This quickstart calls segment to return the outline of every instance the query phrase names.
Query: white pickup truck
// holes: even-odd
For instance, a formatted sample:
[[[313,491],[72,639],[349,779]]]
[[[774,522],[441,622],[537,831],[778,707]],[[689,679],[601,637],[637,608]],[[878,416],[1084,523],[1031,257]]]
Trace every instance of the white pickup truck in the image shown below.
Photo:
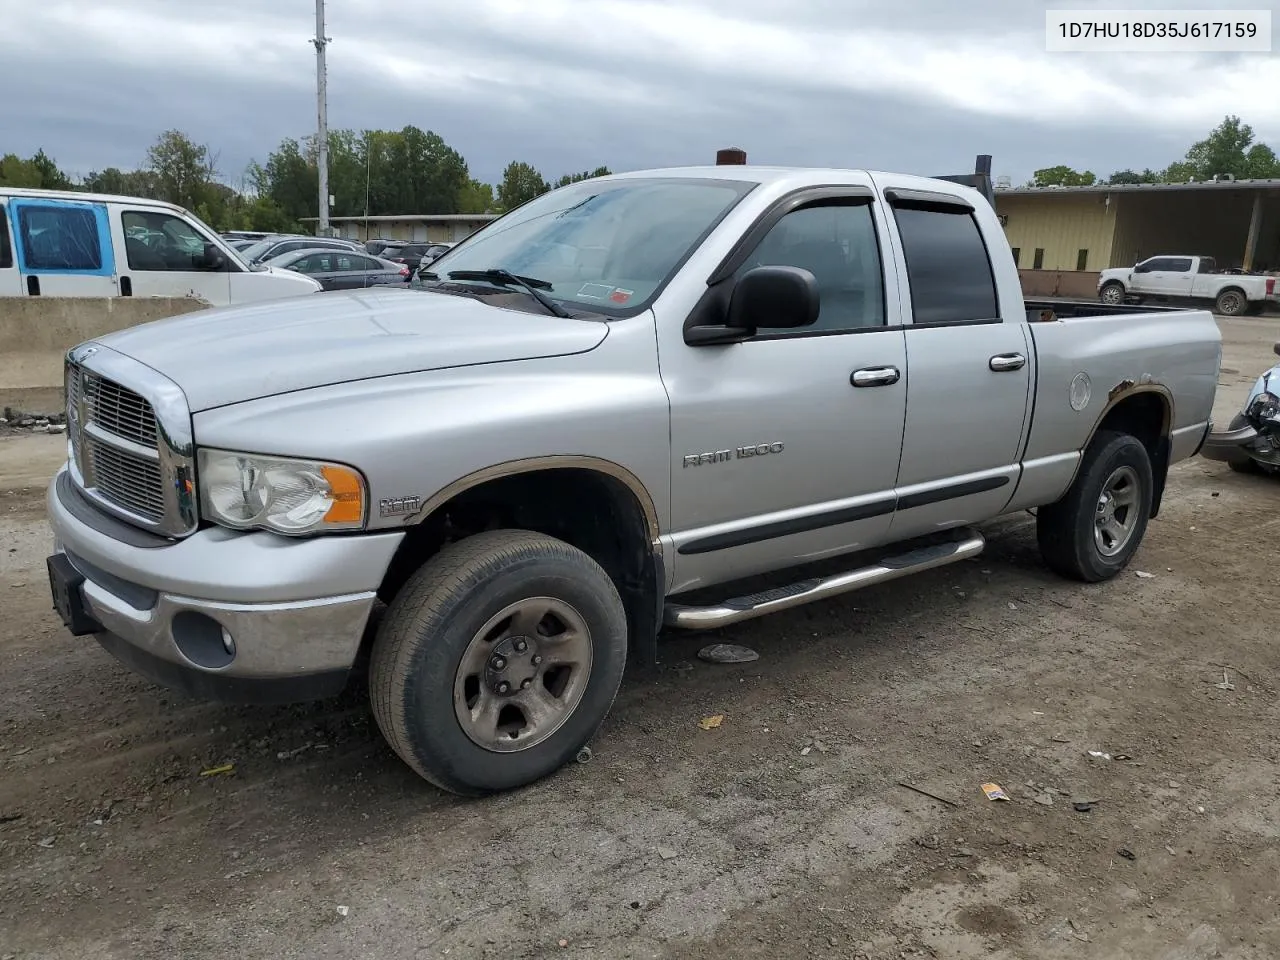
[[[1098,282],[1098,297],[1104,303],[1118,305],[1128,300],[1165,302],[1192,305],[1213,304],[1214,311],[1220,315],[1233,316],[1259,311],[1268,303],[1277,304],[1277,278],[1273,276],[1218,272],[1215,259],[1209,257],[1174,255],[1160,255],[1139,262],[1130,268],[1114,268],[1101,271]]]

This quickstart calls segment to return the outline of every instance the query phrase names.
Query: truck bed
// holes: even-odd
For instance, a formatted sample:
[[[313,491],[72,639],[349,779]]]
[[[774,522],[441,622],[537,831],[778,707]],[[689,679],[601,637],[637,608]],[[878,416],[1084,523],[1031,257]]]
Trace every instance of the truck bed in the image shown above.
[[[1053,319],[1061,319],[1138,314],[1154,314],[1183,311],[1187,308],[1153,305],[1122,304],[1110,305],[1093,300],[1081,300],[1046,298],[1044,299],[1024,299],[1024,307],[1027,313],[1028,322],[1035,323]],[[1052,316],[1047,316],[1045,311],[1052,311]]]

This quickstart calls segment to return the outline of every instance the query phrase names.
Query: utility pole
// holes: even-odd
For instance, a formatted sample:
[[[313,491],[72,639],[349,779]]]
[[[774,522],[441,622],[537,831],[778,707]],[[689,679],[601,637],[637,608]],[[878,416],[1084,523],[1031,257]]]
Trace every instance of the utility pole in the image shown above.
[[[325,49],[329,40],[325,35],[324,18],[324,0],[316,0],[316,36],[313,42],[316,49],[317,61],[317,100],[318,110],[317,159],[319,182],[319,214],[318,235],[327,236],[330,230],[329,219],[329,190],[327,161],[328,157],[327,140],[327,103]]]

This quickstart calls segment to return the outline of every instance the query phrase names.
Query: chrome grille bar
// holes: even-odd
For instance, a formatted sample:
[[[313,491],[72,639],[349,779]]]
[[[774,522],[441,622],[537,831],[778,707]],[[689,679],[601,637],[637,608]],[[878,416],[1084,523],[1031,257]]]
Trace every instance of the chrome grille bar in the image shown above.
[[[146,366],[100,344],[85,343],[68,352],[66,363],[67,418],[71,450],[71,477],[78,487],[102,509],[142,528],[173,537],[184,536],[194,531],[197,521],[190,414],[183,394],[176,384]]]

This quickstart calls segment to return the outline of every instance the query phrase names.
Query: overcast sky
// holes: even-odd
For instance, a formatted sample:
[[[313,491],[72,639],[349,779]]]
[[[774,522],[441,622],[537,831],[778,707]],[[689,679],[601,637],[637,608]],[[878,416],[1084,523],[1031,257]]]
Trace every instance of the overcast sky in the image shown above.
[[[528,160],[550,177],[603,164],[616,171],[710,161],[719,146],[740,145],[758,163],[868,167],[926,174],[968,172],[977,153],[993,153],[995,172],[1023,182],[1035,168],[1064,163],[1104,175],[1121,168],[1164,167],[1229,113],[1237,113],[1280,151],[1280,55],[1209,56],[1045,53],[1045,8],[1188,7],[1192,4],[997,0],[439,0],[424,4],[377,0],[328,0],[329,126],[396,129],[410,123],[436,132],[465,156],[475,177],[494,182],[509,159]],[[108,166],[134,167],[161,130],[177,127],[214,150],[222,178],[235,185],[250,159],[261,159],[281,140],[315,130],[314,0],[112,0],[108,3],[0,0],[0,152],[28,155],[41,146],[65,169],[81,174]],[[1198,0],[1198,8],[1271,5]]]

